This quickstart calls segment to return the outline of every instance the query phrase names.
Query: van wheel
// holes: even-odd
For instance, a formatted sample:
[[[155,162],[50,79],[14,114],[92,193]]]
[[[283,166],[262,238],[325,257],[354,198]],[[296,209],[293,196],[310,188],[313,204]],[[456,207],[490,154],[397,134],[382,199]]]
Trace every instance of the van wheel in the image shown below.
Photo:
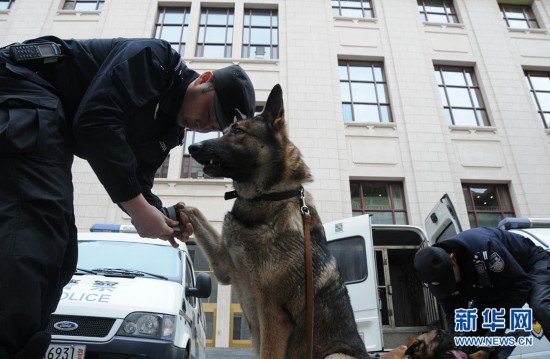
[[[190,355],[189,350],[189,348],[186,348],[183,356],[183,359],[189,359]]]

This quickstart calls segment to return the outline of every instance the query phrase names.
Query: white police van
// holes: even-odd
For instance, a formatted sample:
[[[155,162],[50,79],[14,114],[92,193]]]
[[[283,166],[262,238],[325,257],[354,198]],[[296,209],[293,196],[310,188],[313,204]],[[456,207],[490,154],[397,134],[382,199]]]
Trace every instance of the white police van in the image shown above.
[[[426,219],[425,226],[426,230],[412,225],[390,225],[372,224],[370,215],[363,215],[339,220],[324,224],[328,247],[331,252],[337,259],[349,293],[358,329],[368,351],[374,353],[388,350],[403,344],[407,338],[429,329],[430,322],[441,322],[441,314],[437,307],[437,302],[427,289],[422,287],[414,273],[413,260],[415,252],[422,246],[450,238],[462,231],[449,197],[445,195]],[[507,229],[518,233],[532,240],[538,245],[550,250],[550,220],[527,221],[517,220],[513,230],[510,223]],[[550,359],[550,344],[544,336],[541,327],[535,324],[532,334],[535,339],[532,347],[517,347],[510,358],[517,359],[523,358],[542,359]],[[424,316],[424,322],[418,322],[419,312]]]
[[[52,342],[45,355],[45,359],[162,358],[205,358],[205,340],[204,319],[199,298],[208,298],[211,290],[211,279],[206,273],[195,275],[191,259],[184,243],[177,249],[172,248],[165,240],[139,238],[132,226],[108,225],[94,225],[89,233],[78,233],[78,268],[69,284],[65,286],[57,310],[52,314],[47,330],[52,336]]]

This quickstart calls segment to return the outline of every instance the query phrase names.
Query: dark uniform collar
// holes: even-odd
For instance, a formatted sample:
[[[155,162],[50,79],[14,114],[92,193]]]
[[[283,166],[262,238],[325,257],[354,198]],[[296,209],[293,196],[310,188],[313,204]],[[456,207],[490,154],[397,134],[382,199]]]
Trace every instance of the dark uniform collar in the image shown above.
[[[170,87],[161,97],[159,103],[159,110],[164,114],[176,118],[183,101],[187,88],[195,79],[199,77],[198,73],[190,69],[181,62],[180,62],[174,73],[172,85]]]

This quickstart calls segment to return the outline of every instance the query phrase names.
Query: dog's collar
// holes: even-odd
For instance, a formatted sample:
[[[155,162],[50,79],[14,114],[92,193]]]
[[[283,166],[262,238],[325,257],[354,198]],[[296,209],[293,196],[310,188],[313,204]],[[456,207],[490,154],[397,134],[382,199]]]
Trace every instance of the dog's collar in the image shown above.
[[[287,199],[295,197],[299,197],[303,195],[303,186],[301,186],[296,189],[287,191],[270,193],[267,193],[251,199],[245,199],[251,201],[278,201]],[[234,189],[233,191],[226,192],[224,196],[225,200],[228,200],[241,197],[237,193]]]

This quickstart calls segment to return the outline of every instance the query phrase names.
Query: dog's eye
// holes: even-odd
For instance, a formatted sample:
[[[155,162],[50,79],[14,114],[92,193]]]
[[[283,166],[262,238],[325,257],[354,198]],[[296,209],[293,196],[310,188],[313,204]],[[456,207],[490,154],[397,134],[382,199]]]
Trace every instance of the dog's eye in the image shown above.
[[[235,127],[234,129],[233,127],[232,134],[236,135],[243,134],[244,134],[244,131],[241,129],[237,127]]]

